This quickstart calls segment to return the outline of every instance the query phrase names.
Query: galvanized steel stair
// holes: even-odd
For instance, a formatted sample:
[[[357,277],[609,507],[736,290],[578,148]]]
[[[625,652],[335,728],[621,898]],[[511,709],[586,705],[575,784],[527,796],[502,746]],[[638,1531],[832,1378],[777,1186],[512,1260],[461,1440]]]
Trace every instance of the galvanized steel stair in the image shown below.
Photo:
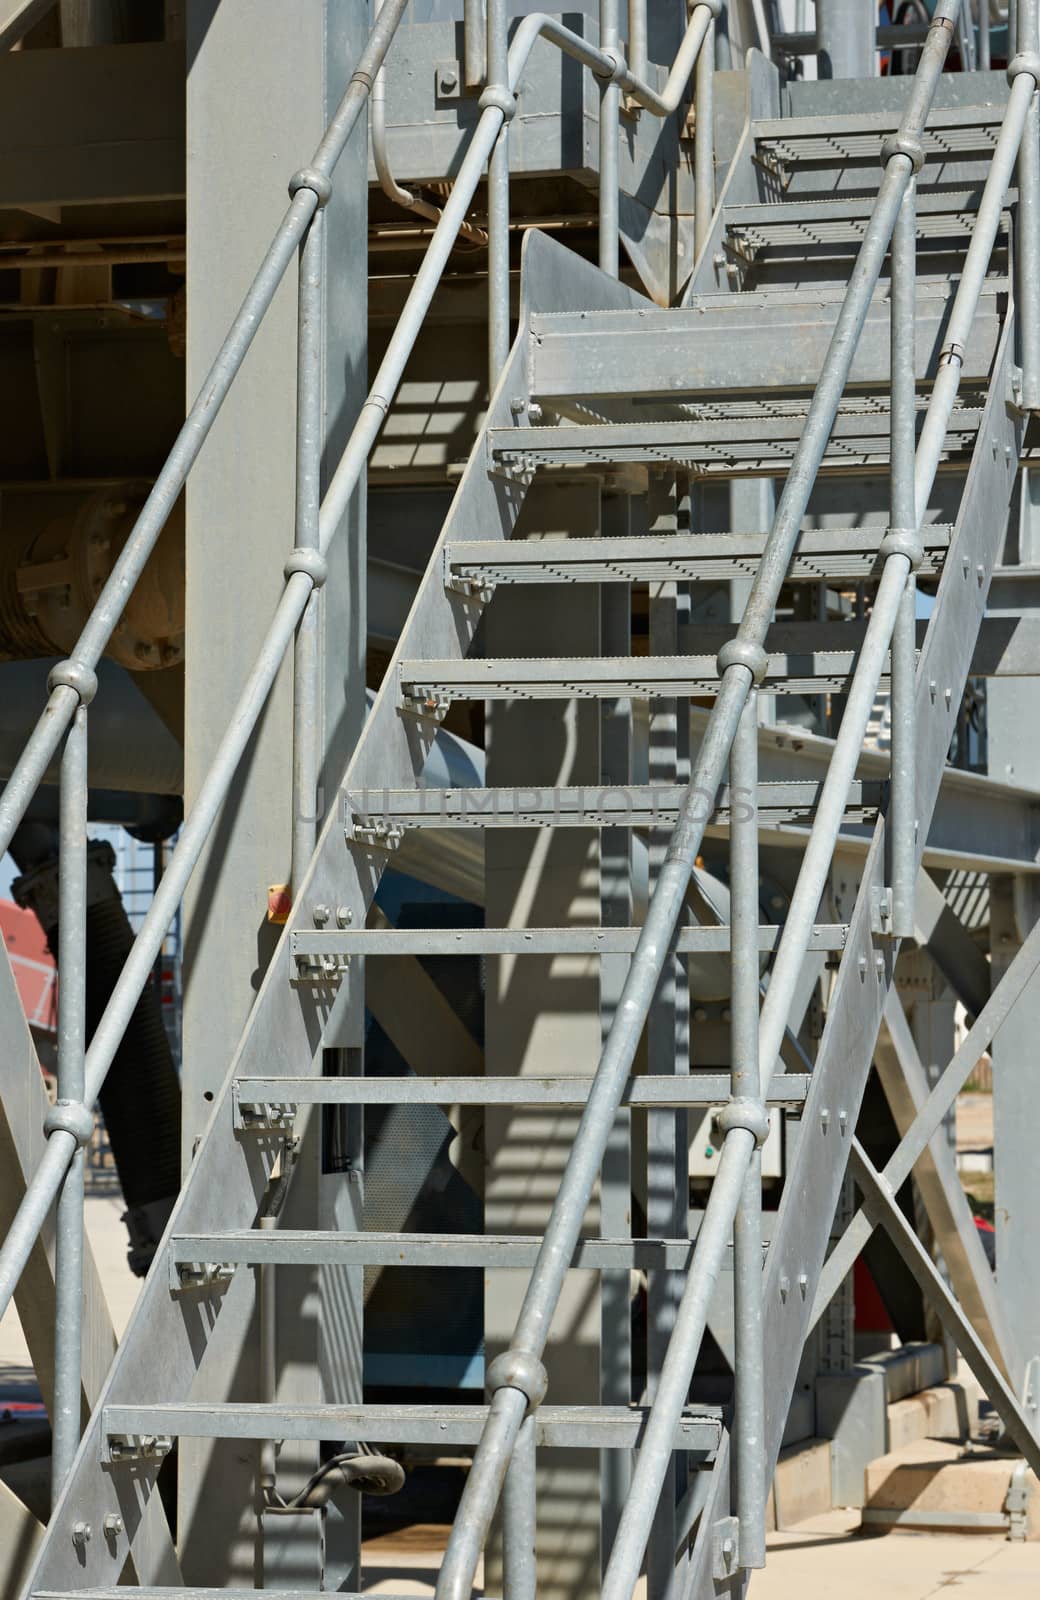
[[[484,1408],[347,1404],[288,1408],[192,1399],[229,1288],[251,1265],[291,1262],[529,1266],[536,1239],[260,1231],[257,1218],[270,1175],[306,1105],[384,1102],[580,1104],[590,1079],[374,1080],[314,1076],[328,1019],[363,969],[352,957],[391,951],[631,951],[637,930],[588,928],[402,932],[365,926],[377,882],[407,828],[493,827],[512,810],[491,791],[449,791],[428,814],[420,781],[439,718],[455,697],[713,695],[717,639],[672,658],[486,660],[466,654],[497,586],[708,579],[754,573],[763,537],[723,533],[510,543],[526,493],[538,473],[619,465],[729,476],[786,470],[834,322],[841,290],[830,285],[691,295],[685,307],[662,312],[537,234],[526,238],[520,331],[390,669],[344,778],[167,1233],[35,1565],[32,1595],[113,1595],[164,1458],[177,1436],[473,1443]],[[804,1115],[763,1284],[771,1335],[767,1342],[770,1447],[775,1460],[845,1164],[893,956],[876,927],[877,894],[884,882],[884,789],[864,782],[850,796],[850,816],[877,823],[851,923],[816,928],[812,946],[843,957],[814,1072],[777,1076],[769,1098]],[[1004,279],[994,279],[965,359],[963,400],[947,439],[948,462],[966,476],[956,524],[927,528],[924,574],[941,583],[922,649],[918,684],[942,690],[921,720],[918,853],[923,847],[1017,467],[1022,421],[1009,405],[1011,362]],[[876,183],[877,126],[834,117],[754,122],[739,179],[768,179],[778,196],[720,202],[721,255],[816,249],[826,226],[855,241],[859,200],[785,199],[806,167],[824,173],[861,159]],[[887,463],[888,306],[877,296],[824,469],[857,472]],[[728,1510],[727,1438],[721,1414],[698,1408],[681,1418],[675,1442],[709,1478],[695,1548],[681,1563],[685,1594],[714,1595],[712,1527]],[[768,689],[791,694],[843,688],[855,660],[856,626],[796,624],[797,639],[777,633]],[[638,1447],[643,1409],[555,1405],[536,1412],[539,1440],[559,1446]],[[789,577],[869,584],[880,530],[805,531]],[[572,1262],[584,1268],[689,1267],[690,1240],[586,1239]],[[666,1107],[716,1103],[726,1092],[719,1074],[631,1080],[625,1103]],[[995,114],[990,107],[936,118],[930,148],[958,163],[991,150]],[[618,825],[617,811],[587,792],[558,791],[550,802],[519,804],[524,826]],[[918,379],[934,374],[950,283],[924,281],[919,290]],[[813,785],[763,785],[764,818],[812,818]],[[628,826],[666,825],[678,809],[679,791],[633,790]],[[959,190],[922,208],[956,233],[967,209]],[[728,929],[687,927],[677,949],[726,949]],[[316,907],[343,908],[335,929],[316,924]],[[74,1524],[115,1531],[77,1540]],[[775,948],[777,927],[762,928],[761,949]],[[724,789],[713,802],[722,821],[730,800]],[[185,1591],[141,1588],[148,1597]]]

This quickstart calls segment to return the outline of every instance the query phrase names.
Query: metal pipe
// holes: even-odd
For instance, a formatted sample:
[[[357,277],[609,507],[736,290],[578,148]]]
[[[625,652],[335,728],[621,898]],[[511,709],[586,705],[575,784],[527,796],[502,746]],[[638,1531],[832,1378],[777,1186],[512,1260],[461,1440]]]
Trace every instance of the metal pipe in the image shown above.
[[[1035,91],[1035,81],[1030,73],[1022,73],[1014,79],[967,251],[919,441],[915,469],[915,499],[918,524],[924,519],[960,381],[963,353],[972,326],[1000,222],[1005,196],[1012,176]]]
[[[1017,219],[1015,296],[1018,318],[1022,375],[1022,405],[1029,410],[1040,408],[1040,97],[1035,92],[1031,98],[1018,157],[1019,206]],[[1020,50],[1035,57],[1040,48],[1040,5],[1037,0],[1019,0],[1018,19]]]
[[[464,87],[468,90],[476,90],[486,82],[487,48],[484,0],[464,0],[463,17],[463,61]]]
[[[603,271],[615,278],[619,275],[620,150],[619,145],[620,87],[612,76],[601,84],[599,116],[599,237],[598,264]],[[619,54],[619,13],[618,0],[599,0],[599,40],[601,49]],[[697,61],[703,60],[705,52],[701,51]]]
[[[273,1405],[277,1397],[277,1271],[273,1264],[265,1262],[259,1265],[259,1376],[260,1398],[263,1403]],[[277,1451],[275,1439],[264,1439],[260,1445],[259,1484],[262,1502],[266,1502],[270,1492],[275,1491],[277,1478]],[[271,1230],[277,1227],[277,1215],[265,1214],[259,1221],[260,1230]]]
[[[727,1134],[698,1235],[673,1334],[659,1380],[657,1392],[638,1452],[630,1490],[601,1589],[601,1600],[630,1600],[638,1579],[650,1525],[674,1449],[676,1420],[685,1405],[713,1294],[733,1232],[735,1218],[755,1144],[755,1135],[741,1126]]]
[[[379,67],[372,85],[370,104],[370,130],[373,162],[382,192],[396,204],[435,223],[439,221],[442,213],[439,207],[398,184],[391,169],[386,126],[386,104],[385,63]],[[487,244],[488,236],[481,228],[464,221],[459,228],[460,235],[481,246]],[[376,0],[375,13],[377,19],[386,0]],[[480,70],[483,75],[483,61]]]
[[[736,1504],[739,1528],[738,1566],[749,1571],[765,1566],[766,1462],[763,1332],[761,1150],[756,1146],[749,1160],[733,1230],[735,1359],[734,1367]],[[730,864],[730,913],[732,952],[731,1036],[731,1099],[752,1108],[763,1129],[769,1127],[757,1075],[760,992],[758,943],[759,899],[758,786],[758,693],[753,689],[742,712],[730,757],[730,776],[735,802],[731,827]]]
[[[706,826],[697,796],[717,790],[753,675],[751,665],[765,667],[762,643],[793,552],[911,170],[910,157],[896,149],[888,161],[769,540],[737,636],[720,659],[721,686],[704,735],[685,800],[645,920],[553,1207],[514,1333],[513,1350],[540,1359],[641,1033],[685,899],[690,874]],[[437,1586],[437,1600],[466,1600],[490,1518],[499,1495],[520,1417],[510,1431],[497,1403],[517,1390],[498,1389],[465,1486]],[[940,0],[900,126],[902,138],[919,138],[950,42],[950,18],[959,0]],[[735,1141],[754,1140],[738,1128],[727,1137],[722,1160]],[[723,1238],[728,1243],[733,1222],[730,1210]],[[678,1323],[669,1354],[678,1345]],[[659,1389],[655,1412],[665,1402]],[[887,650],[891,620],[882,647]]]
[[[820,79],[851,79],[875,76],[875,65],[877,12],[875,7],[860,0],[816,0],[816,49],[818,56],[818,70]]]
[[[79,706],[67,733],[61,769],[59,883],[59,929],[58,1106],[80,1114],[85,1133],[92,1101],[85,1104],[84,1061],[86,1042],[86,906],[87,884],[87,709]],[[52,1505],[57,1503],[79,1445],[82,1401],[82,1347],[85,1149],[78,1143],[58,1194],[55,1242],[55,1310],[51,1477]]]
[[[990,0],[979,0],[979,20],[978,24],[979,52],[979,69],[983,71],[991,70],[991,31]]]
[[[645,80],[648,73],[648,48],[647,7],[646,0],[628,0],[628,67],[635,77]]]
[[[303,178],[312,178],[317,187],[299,186],[154,485],[102,591],[74,651],[75,667],[93,672],[117,624],[127,598],[137,582],[204,443],[319,202],[318,188],[324,190],[364,107],[372,84],[407,4],[407,0],[386,0],[384,10],[376,21],[347,88]],[[31,798],[55,754],[80,699],[76,690],[64,684],[55,687],[0,800],[0,854],[5,852]]]
[[[891,795],[886,834],[889,851],[891,898],[891,934],[897,938],[913,938],[916,871],[916,733],[914,697],[916,670],[916,579],[911,568],[898,611],[891,647]],[[915,342],[916,312],[916,180],[910,181],[893,234],[891,256],[890,420],[891,527],[916,543],[918,528],[914,489],[916,407]]]
[[[489,401],[508,357],[510,320],[509,234],[510,216],[509,155],[509,126],[511,113],[504,115],[493,144],[488,162],[487,196],[488,214],[488,329]],[[488,94],[498,97],[502,110],[515,103],[510,85],[510,64],[506,0],[487,0]]]
[[[536,1533],[536,1444],[533,1417],[528,1416],[520,1428],[512,1459],[506,1474],[503,1492],[503,1563],[504,1593],[511,1600],[537,1600]]]
[[[323,436],[322,377],[323,353],[323,263],[325,236],[323,211],[316,212],[300,250],[298,293],[295,519],[296,550],[318,551]],[[321,597],[313,588],[297,629],[294,647],[293,714],[293,767],[291,885],[294,896],[303,880],[316,843],[318,824],[318,799],[322,746],[320,637]]]
[[[695,189],[694,232],[695,260],[699,260],[711,232],[711,224],[715,206],[714,99],[714,76],[715,70],[714,47],[715,24],[714,20],[709,27],[704,46],[697,58],[695,73],[694,181]]]

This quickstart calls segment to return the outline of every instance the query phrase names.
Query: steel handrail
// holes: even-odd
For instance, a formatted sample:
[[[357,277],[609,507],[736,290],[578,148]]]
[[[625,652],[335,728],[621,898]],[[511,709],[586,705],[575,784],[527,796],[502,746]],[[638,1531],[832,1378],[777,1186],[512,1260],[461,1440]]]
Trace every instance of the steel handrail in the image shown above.
[[[291,204],[70,658],[51,672],[49,701],[0,798],[0,852],[6,849],[64,736],[97,690],[95,669],[294,255],[300,251],[296,544],[286,564],[286,584],[238,701],[88,1049],[73,1068],[77,1093],[61,1101],[49,1120],[47,1145],[0,1249],[0,1316],[10,1302],[31,1251],[84,1139],[87,1120],[188,883],[201,855],[290,644],[295,641],[297,672],[308,688],[294,695],[294,794],[305,797],[317,770],[315,610],[312,597],[325,578],[325,556],[360,480],[487,162],[514,107],[520,77],[538,37],[546,40],[663,117],[676,109],[721,0],[697,0],[665,88],[660,94],[631,72],[617,51],[598,49],[545,13],[528,14],[517,27],[506,61],[505,83],[490,83],[481,98],[481,114],[378,372],[319,509],[318,500],[319,415],[320,213],[332,193],[332,174],[365,105],[408,0],[385,0],[351,80],[311,162],[290,182]],[[61,1351],[69,1387],[78,1384],[78,1331],[72,1330]],[[299,872],[307,843],[302,827],[294,830],[294,867]],[[489,13],[498,13],[500,43],[505,43],[502,0],[490,0]],[[295,806],[301,816],[313,814],[313,807]],[[501,281],[490,292],[502,303]]]
[[[960,0],[939,0],[898,133],[884,145],[885,171],[737,637],[719,653],[720,686],[677,822],[554,1202],[509,1349],[492,1362],[487,1375],[490,1405],[446,1550],[437,1585],[437,1600],[466,1600],[522,1424],[543,1398],[548,1380],[541,1360],[566,1275],[682,908],[704,827],[695,796],[719,786],[748,697],[767,669],[764,637],[784,581],[903,199],[922,157],[921,136],[960,11]],[[760,1106],[733,1101],[719,1165],[698,1236],[695,1271],[690,1274],[604,1581],[603,1600],[630,1600],[673,1447],[675,1419],[685,1402],[689,1380],[678,1382],[683,1352],[699,1347],[711,1291],[732,1232],[751,1159],[761,1137]],[[884,655],[880,620],[897,609],[911,562],[896,551],[888,559],[861,659]],[[768,1037],[762,1040],[760,1060],[776,1058]]]

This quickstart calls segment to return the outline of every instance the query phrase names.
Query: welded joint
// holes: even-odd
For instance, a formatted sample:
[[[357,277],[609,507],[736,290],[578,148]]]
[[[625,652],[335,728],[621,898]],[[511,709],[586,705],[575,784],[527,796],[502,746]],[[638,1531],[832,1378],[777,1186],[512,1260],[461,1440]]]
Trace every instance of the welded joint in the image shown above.
[[[924,544],[917,529],[890,527],[881,541],[879,548],[879,555],[883,562],[896,555],[906,556],[912,572],[917,570],[923,562],[925,553]]]
[[[486,1390],[491,1399],[500,1389],[515,1389],[524,1396],[526,1403],[525,1416],[529,1416],[540,1406],[546,1395],[548,1386],[548,1376],[544,1365],[536,1355],[523,1349],[512,1349],[503,1352],[494,1359],[487,1370],[486,1379]]]
[[[288,191],[293,199],[299,191],[306,189],[315,194],[318,209],[322,209],[328,204],[333,192],[333,186],[330,178],[316,168],[307,167],[297,171],[289,180]]]
[[[769,1115],[762,1101],[752,1097],[734,1097],[716,1113],[714,1120],[721,1142],[727,1134],[735,1129],[744,1129],[752,1134],[759,1149],[764,1146],[770,1130]]]
[[[1016,78],[1024,74],[1030,74],[1039,88],[1040,86],[1040,53],[1029,51],[1020,51],[1013,56],[1007,67],[1007,80],[1009,85],[1013,85]]]
[[[919,173],[924,166],[925,154],[921,139],[913,135],[897,130],[886,137],[882,143],[880,155],[881,164],[886,167],[891,159],[898,155],[905,156],[910,162],[913,173]]]
[[[44,1120],[44,1133],[48,1138],[54,1133],[59,1132],[68,1133],[75,1139],[77,1146],[81,1148],[87,1144],[92,1137],[94,1129],[94,1119],[92,1111],[83,1102],[66,1099],[59,1099],[49,1108]]]
[[[478,107],[482,112],[488,109],[498,109],[502,114],[504,122],[509,123],[515,115],[517,108],[516,97],[505,84],[489,84],[482,92],[478,101]]]
[[[309,577],[313,588],[317,589],[323,586],[328,577],[328,564],[324,556],[316,548],[296,546],[291,552],[284,566],[284,575],[287,581],[297,573],[302,573]]]
[[[88,666],[71,658],[55,664],[48,675],[47,682],[48,693],[53,693],[57,688],[66,687],[72,689],[78,696],[82,706],[87,707],[96,696],[98,685],[97,674]]]
[[[755,684],[761,684],[768,672],[769,658],[762,645],[737,638],[726,642],[719,651],[716,664],[720,677],[724,675],[728,669],[734,666],[743,666],[749,671]]]

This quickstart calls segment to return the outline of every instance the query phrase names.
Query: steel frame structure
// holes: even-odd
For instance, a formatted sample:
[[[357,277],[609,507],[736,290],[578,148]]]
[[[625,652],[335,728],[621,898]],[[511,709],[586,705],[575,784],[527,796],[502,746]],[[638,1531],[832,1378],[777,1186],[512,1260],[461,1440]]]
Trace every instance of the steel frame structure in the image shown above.
[[[823,358],[795,349],[756,381],[726,381],[733,306],[769,330],[769,290],[711,295],[704,286],[749,224],[739,193],[715,193],[712,104],[718,0],[697,0],[663,88],[647,73],[645,6],[632,0],[625,58],[615,0],[601,0],[597,46],[540,12],[524,17],[509,40],[503,0],[488,0],[481,111],[393,336],[324,497],[320,494],[323,217],[338,159],[359,123],[401,20],[405,0],[384,0],[342,102],[312,160],[290,180],[290,208],[75,650],[52,674],[46,710],[0,800],[0,838],[6,846],[53,757],[61,750],[59,1100],[46,1117],[47,1144],[0,1252],[0,1312],[10,1303],[56,1202],[53,1517],[28,1583],[33,1596],[112,1593],[128,1555],[146,1594],[176,1588],[177,1564],[155,1483],[175,1438],[446,1440],[476,1447],[438,1582],[438,1600],[466,1600],[496,1510],[502,1506],[507,1600],[536,1595],[536,1452],[545,1446],[636,1451],[600,1592],[629,1600],[647,1553],[661,1593],[712,1596],[764,1565],[766,1498],[806,1338],[873,1228],[884,1227],[976,1374],[1026,1461],[1040,1472],[1036,1416],[1021,1387],[1031,1359],[997,1300],[933,1136],[942,1115],[1040,965],[1038,929],[1031,931],[938,1084],[928,1094],[892,988],[899,945],[917,931],[916,889],[963,689],[973,661],[1040,378],[1040,39],[1036,4],[1018,0],[1019,43],[999,132],[985,108],[985,182],[969,217],[951,201],[961,253],[950,305],[934,317],[934,284],[919,284],[918,190],[925,187],[929,113],[957,27],[968,56],[960,0],[939,0],[897,125],[881,140],[882,179],[868,213],[851,218],[855,265],[814,336]],[[298,257],[296,525],[281,602],[100,1027],[86,1047],[83,991],[87,738],[99,659],[282,279]],[[294,660],[292,909],[141,1300],[82,1440],[83,1156],[95,1097],[290,647]],[[387,675],[320,835],[314,820],[320,765],[318,603],[331,542],[366,466],[484,172],[487,198],[489,410]],[[280,1265],[427,1261],[531,1268],[511,1344],[488,1366],[488,1407],[226,1405],[192,1397],[219,1316]],[[579,1105],[582,1114],[540,1244],[524,1238],[305,1233],[256,1225],[263,1198],[310,1107],[392,1099],[410,1103]],[[375,1081],[314,1076],[324,1038],[365,1000],[364,957],[389,950],[628,956],[596,1070],[582,1079]],[[406,934],[367,923],[377,885],[405,831],[465,824],[669,830],[643,920],[635,926]],[[557,788],[549,800],[474,788],[424,809],[423,771],[450,698],[700,697],[712,692],[687,783],[614,789],[621,806]],[[791,438],[772,439],[787,473],[770,531],[761,536],[654,535],[524,544],[517,525],[538,475],[557,466],[661,468],[705,459],[729,478],[749,472],[739,417],[719,416],[713,390],[760,405],[802,391]],[[496,586],[706,578],[751,576],[736,630],[707,665],[690,650],[635,658],[466,659]],[[509,127],[536,39],[573,57],[600,85],[598,268],[533,233],[526,239],[518,335],[509,343]],[[568,1271],[681,1273],[682,1290],[649,1407],[551,1406],[543,1357]],[[662,311],[620,282],[618,153],[622,104],[665,119],[679,108],[694,78],[698,258],[681,307]],[[721,1156],[695,1237],[583,1238],[582,1228],[624,1106],[679,1112],[720,1100]],[[730,1074],[638,1074],[637,1050],[673,957],[688,950],[731,955]],[[816,691],[833,680],[847,696],[823,780],[794,796],[760,777],[759,695]],[[771,630],[784,583],[808,571],[852,573],[874,586],[869,616],[838,673],[808,623],[788,653]],[[861,529],[804,530],[811,495],[844,429],[888,468],[889,515],[874,546]],[[880,1173],[855,1138],[856,1119],[883,1017],[902,1073],[905,1112],[899,1149]],[[717,1281],[732,1259],[735,1338],[733,1416],[688,1402]],[[809,953],[840,955],[818,1055],[807,1072],[779,1072]],[[623,361],[632,327],[666,341],[679,322],[705,335],[704,376],[655,388]],[[764,828],[812,817],[783,928],[760,925],[759,886]],[[762,1157],[771,1105],[797,1106],[802,1126],[763,1268]],[[687,926],[690,881],[709,824],[729,832],[729,922]],[[894,1202],[896,1187],[920,1162],[948,1240],[952,1290]],[[820,921],[832,859],[850,822],[874,824],[848,920]],[[884,795],[856,774],[882,675],[892,683],[892,759]],[[862,1194],[862,1209],[826,1256],[846,1168]],[[1016,185],[1013,252],[999,283],[986,279]],[[961,489],[951,522],[932,520],[940,468]],[[677,1453],[692,1479],[688,1498],[662,1519]],[[918,652],[917,573],[939,580]],[[467,74],[478,73],[477,7],[467,7]],[[849,382],[876,390],[863,412],[845,398]],[[376,164],[403,206],[383,149]],[[762,1000],[760,954],[774,954]],[[919,343],[919,310],[936,328]],[[958,402],[969,377],[979,404]],[[888,308],[877,291],[889,260]],[[866,330],[869,368],[855,365]],[[633,421],[647,399],[661,414]]]

